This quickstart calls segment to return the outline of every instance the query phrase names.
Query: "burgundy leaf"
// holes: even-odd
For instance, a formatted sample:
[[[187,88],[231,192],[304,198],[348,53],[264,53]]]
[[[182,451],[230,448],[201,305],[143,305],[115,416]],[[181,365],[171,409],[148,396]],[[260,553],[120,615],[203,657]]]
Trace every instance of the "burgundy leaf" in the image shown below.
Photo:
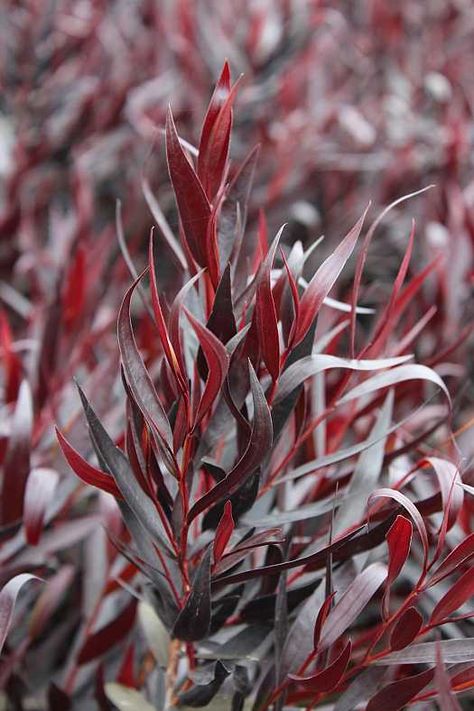
[[[214,564],[217,564],[221,559],[229,540],[232,535],[234,528],[234,522],[232,516],[232,505],[230,501],[226,501],[223,513],[216,530],[214,541],[213,553],[214,557]]]
[[[423,624],[423,616],[417,611],[415,607],[409,607],[402,614],[397,621],[392,631],[390,638],[390,648],[395,651],[403,649],[409,645],[415,639]]]
[[[164,447],[169,447],[172,437],[169,421],[137,347],[131,324],[130,311],[131,298],[140,278],[127,290],[119,311],[117,326],[117,332],[120,352],[125,374],[128,384],[136,402],[147,422],[158,437]]]
[[[385,580],[387,575],[387,569],[382,563],[373,563],[360,573],[349,586],[329,614],[323,626],[321,633],[320,648],[325,649],[334,643],[355,621]]]
[[[403,516],[398,516],[387,534],[387,541],[389,552],[389,562],[386,589],[383,601],[384,614],[386,618],[389,616],[389,601],[390,587],[400,573],[408,557],[410,551],[413,533],[413,526],[411,522]]]
[[[436,605],[432,613],[430,620],[430,625],[435,625],[440,623],[470,599],[474,593],[474,567],[471,567],[454,583],[450,589],[439,601]]]
[[[166,125],[166,149],[169,173],[175,194],[179,212],[186,240],[193,257],[200,266],[207,266],[205,249],[207,228],[211,214],[211,208],[202,185],[191,164],[185,154],[176,131],[171,109],[168,109]]]
[[[398,711],[406,706],[432,679],[434,675],[434,670],[430,669],[411,677],[403,678],[389,684],[371,698],[366,708],[367,711]]]
[[[26,484],[23,517],[27,542],[31,545],[37,545],[42,531],[44,518],[48,507],[51,502],[58,483],[58,475],[55,470],[47,468],[33,468],[30,473]]]
[[[231,87],[230,65],[225,61],[219,78],[214,89],[203,124],[199,146],[198,163],[197,169],[204,188],[210,200],[214,197],[220,186],[228,152],[232,119],[232,101],[228,104]]]
[[[63,453],[69,465],[77,476],[85,483],[107,492],[120,499],[122,495],[113,478],[107,473],[89,464],[68,442],[58,428],[56,428],[56,434]]]
[[[193,505],[188,514],[188,522],[192,521],[197,515],[224,497],[228,498],[240,488],[246,480],[257,468],[270,449],[273,435],[272,422],[269,408],[261,386],[250,363],[249,362],[250,383],[254,407],[253,425],[248,444],[241,458],[225,478],[213,487],[208,493],[203,496]]]
[[[193,317],[189,311],[185,310],[186,315],[197,335],[206,359],[208,367],[208,375],[204,390],[199,403],[195,417],[193,427],[197,426],[205,414],[209,411],[216,400],[220,392],[228,369],[229,357],[225,347],[214,334]]]
[[[403,494],[394,489],[382,488],[375,491],[370,497],[368,502],[369,508],[374,500],[381,498],[388,498],[392,499],[402,506],[410,515],[416,527],[421,539],[424,553],[424,569],[426,569],[428,553],[428,537],[424,521],[418,510],[410,500]]]
[[[313,636],[313,646],[315,650],[318,649],[322,629],[328,615],[330,611],[336,593],[334,591],[330,596],[325,599],[318,613],[314,627]]]
[[[132,599],[116,618],[106,625],[98,630],[88,637],[81,649],[78,656],[78,664],[85,664],[103,655],[125,638],[133,627],[135,620],[137,603],[136,599]]]
[[[449,554],[440,564],[428,580],[427,586],[430,587],[434,585],[449,575],[462,565],[467,563],[474,555],[474,533],[471,533],[452,550]]]
[[[346,263],[353,251],[362,228],[368,206],[359,220],[327,259],[323,263],[312,278],[300,300],[298,322],[295,321],[294,334],[289,337],[295,345],[301,342],[314,320],[324,300],[329,293]]]
[[[271,287],[271,280],[270,276],[274,251],[277,245],[274,243],[267,258],[264,263],[262,274],[257,287],[256,298],[256,324],[264,362],[273,380],[276,381],[278,377],[280,368],[279,335],[278,331],[276,310]]]
[[[346,644],[342,651],[328,667],[308,677],[303,677],[291,674],[289,674],[289,677],[307,690],[315,693],[328,692],[335,688],[341,680],[348,665],[350,659],[352,646],[350,639]]]

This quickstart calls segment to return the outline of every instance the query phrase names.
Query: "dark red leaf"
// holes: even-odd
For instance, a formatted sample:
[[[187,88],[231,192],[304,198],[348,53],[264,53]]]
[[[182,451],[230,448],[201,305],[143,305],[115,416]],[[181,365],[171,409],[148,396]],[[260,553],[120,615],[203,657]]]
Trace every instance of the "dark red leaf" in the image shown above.
[[[442,597],[433,610],[430,620],[430,625],[436,625],[448,618],[450,614],[466,603],[474,593],[474,567],[471,567],[458,579],[446,594]]]
[[[413,531],[413,527],[412,522],[399,514],[387,534],[387,541],[389,552],[389,562],[386,589],[383,601],[384,614],[387,618],[389,614],[389,603],[390,587],[400,573],[408,557],[411,546]]]
[[[427,585],[429,588],[449,575],[462,565],[466,564],[474,555],[474,533],[471,533],[453,549],[445,559],[441,563],[429,579]]]
[[[278,378],[280,367],[279,336],[277,322],[277,315],[272,293],[270,276],[274,251],[277,245],[273,244],[270,253],[270,257],[265,260],[262,273],[257,287],[255,308],[256,310],[256,321],[258,336],[264,362],[274,382]]]
[[[175,194],[179,212],[186,240],[193,257],[200,266],[207,266],[205,247],[207,230],[211,212],[210,205],[202,185],[191,164],[185,154],[176,131],[171,109],[168,109],[166,125],[166,149],[169,172]]]
[[[434,675],[434,670],[430,669],[411,677],[403,678],[389,684],[371,698],[365,710],[368,711],[398,711],[406,706],[410,700],[414,698],[432,679]]]
[[[16,401],[20,384],[22,367],[20,359],[13,349],[13,342],[11,329],[4,311],[0,307],[0,344],[5,373],[4,378],[5,387],[4,400],[7,403]]]
[[[194,420],[193,427],[197,426],[205,414],[209,411],[216,400],[220,392],[228,370],[229,358],[226,348],[219,340],[216,336],[198,321],[193,316],[186,308],[185,313],[193,328],[198,338],[206,359],[208,367],[208,374],[204,390],[201,397]]]
[[[315,622],[313,634],[313,646],[316,651],[318,647],[321,635],[322,628],[325,622],[330,610],[336,593],[334,591],[330,596],[326,598],[321,607],[319,611]]]
[[[84,308],[86,293],[86,275],[85,252],[82,246],[79,245],[65,280],[65,288],[63,300],[63,316],[66,328],[70,329],[81,315]]]
[[[151,235],[149,245],[150,288],[152,300],[153,311],[158,332],[166,358],[175,377],[183,392],[187,390],[186,381],[183,375],[183,370],[173,347],[168,331],[162,309],[159,293],[156,275],[153,242],[153,235]]]
[[[302,341],[315,318],[324,300],[329,293],[343,268],[353,251],[362,227],[368,208],[367,207],[360,219],[319,268],[311,280],[300,300],[298,322],[295,322],[294,333],[289,336],[295,346]]]
[[[211,201],[221,182],[216,180],[219,174],[219,167],[222,162],[222,152],[227,153],[232,119],[231,111],[225,111],[220,121],[220,131],[216,131],[216,125],[229,97],[231,86],[230,65],[225,61],[219,78],[214,89],[203,124],[199,146],[198,165],[198,174]],[[212,154],[214,145],[217,150],[221,149],[219,155],[213,158]],[[217,182],[216,190],[213,194],[210,185]]]
[[[426,569],[428,554],[428,537],[424,520],[416,507],[406,496],[397,490],[386,488],[382,488],[375,491],[370,497],[368,503],[369,507],[377,498],[388,498],[392,499],[402,506],[410,515],[416,527],[421,539],[424,553],[424,569]]]
[[[171,428],[166,414],[137,346],[132,328],[130,313],[131,298],[140,278],[140,276],[127,291],[119,311],[117,326],[117,333],[122,363],[127,381],[136,403],[153,432],[158,436],[158,440],[162,447],[169,449],[172,438]]]
[[[249,362],[250,383],[254,407],[253,425],[248,444],[241,458],[225,478],[213,487],[208,493],[203,496],[193,505],[188,514],[188,522],[192,521],[197,515],[221,499],[228,498],[240,488],[246,480],[257,468],[263,459],[268,453],[272,444],[273,433],[271,415],[266,399],[261,386],[250,363]]]
[[[350,639],[346,644],[342,651],[328,667],[308,677],[302,677],[297,675],[289,674],[289,677],[307,690],[315,693],[328,692],[335,688],[341,680],[344,674],[350,660],[352,645]]]
[[[122,496],[113,478],[108,474],[88,463],[68,442],[60,431],[56,427],[56,434],[63,453],[69,465],[77,476],[85,483],[98,488],[111,494],[120,500]]]
[[[132,599],[128,604],[115,619],[88,637],[81,649],[78,656],[78,664],[85,664],[108,652],[111,648],[124,639],[133,627],[135,620],[137,603],[136,599]]]
[[[415,607],[410,607],[404,611],[393,628],[390,639],[390,648],[393,650],[401,650],[410,644],[415,639],[423,624],[423,616],[417,611]]]
[[[382,563],[373,563],[360,573],[352,582],[331,611],[326,619],[321,632],[320,647],[325,649],[332,645],[355,621],[387,577],[387,568]]]
[[[216,530],[214,541],[213,556],[214,554],[214,564],[217,564],[221,559],[229,540],[232,535],[234,528],[234,523],[232,515],[232,505],[230,501],[226,501],[223,513]]]

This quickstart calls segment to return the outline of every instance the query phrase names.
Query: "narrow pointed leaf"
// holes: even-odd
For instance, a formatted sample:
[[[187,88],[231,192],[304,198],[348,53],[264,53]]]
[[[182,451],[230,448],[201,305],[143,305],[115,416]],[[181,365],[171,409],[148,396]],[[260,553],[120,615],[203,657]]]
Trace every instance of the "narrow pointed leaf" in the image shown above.
[[[435,606],[430,619],[430,624],[434,625],[438,624],[448,617],[459,608],[474,596],[474,567],[470,567],[454,584]]]
[[[321,649],[325,649],[334,643],[354,622],[386,579],[387,569],[382,563],[373,563],[358,575],[344,593],[328,616],[322,630],[320,644]]]
[[[314,320],[325,298],[329,293],[346,263],[353,251],[362,228],[368,207],[356,224],[331,254],[319,268],[311,280],[300,301],[298,321],[295,327],[294,336],[294,344],[300,343],[303,339]]]
[[[250,363],[249,365],[251,390],[254,406],[254,414],[252,430],[248,444],[241,458],[225,478],[217,484],[194,504],[188,514],[188,522],[192,521],[196,516],[210,506],[223,498],[228,498],[240,488],[246,480],[257,468],[269,451],[272,444],[273,435],[272,422],[269,408],[261,386]]]
[[[217,564],[220,560],[226,548],[228,542],[234,530],[234,522],[232,516],[232,505],[230,501],[226,501],[224,508],[224,511],[216,530],[214,541],[213,553],[214,557],[214,564]]]
[[[173,629],[173,636],[184,641],[197,641],[205,638],[209,630],[211,619],[211,595],[210,578],[212,547],[208,547],[199,565],[193,581],[191,591],[183,607],[178,616]]]
[[[308,677],[303,677],[291,674],[289,676],[292,680],[296,682],[305,689],[314,693],[329,692],[337,686],[341,680],[349,663],[352,647],[350,639],[346,644],[342,651],[330,665],[323,670],[316,673]]]
[[[4,644],[12,623],[15,605],[17,597],[23,585],[30,580],[41,580],[37,576],[27,573],[22,573],[10,579],[0,591],[0,652],[2,651]]]
[[[76,475],[85,483],[107,492],[118,498],[122,498],[122,495],[111,475],[88,463],[69,443],[59,429],[56,428],[56,434],[63,453],[69,465]]]
[[[211,213],[210,205],[200,181],[184,152],[177,134],[171,110],[168,110],[166,125],[166,149],[169,172],[174,191],[183,228],[187,243],[194,258],[200,266],[206,266],[205,246],[206,242],[206,234]]]

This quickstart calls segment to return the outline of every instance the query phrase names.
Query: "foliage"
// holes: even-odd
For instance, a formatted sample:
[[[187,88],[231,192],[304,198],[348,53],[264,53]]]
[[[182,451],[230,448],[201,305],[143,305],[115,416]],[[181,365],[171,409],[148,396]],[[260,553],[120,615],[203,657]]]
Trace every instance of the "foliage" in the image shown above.
[[[290,34],[279,96],[270,96],[285,118],[260,116],[250,80],[232,82],[229,63],[224,64],[199,133],[194,125],[181,137],[187,111],[167,111],[164,133],[168,186],[163,187],[167,209],[163,211],[148,177],[130,179],[112,161],[122,199],[115,222],[98,199],[101,178],[84,172],[83,152],[94,131],[109,141],[120,111],[103,103],[103,123],[86,111],[103,85],[71,89],[85,98],[64,142],[78,141],[65,188],[66,213],[52,207],[58,175],[40,205],[19,199],[18,182],[38,171],[40,185],[48,187],[45,158],[61,150],[45,142],[34,161],[18,159],[5,193],[11,194],[3,220],[7,264],[15,264],[15,280],[2,292],[8,307],[0,316],[3,376],[0,635],[3,648],[0,683],[12,708],[41,708],[162,709],[196,707],[227,709],[400,709],[419,702],[457,709],[474,686],[472,480],[471,468],[461,447],[472,423],[465,363],[473,327],[464,300],[468,284],[472,209],[458,184],[463,176],[463,140],[436,169],[443,175],[441,217],[456,234],[456,258],[447,263],[440,248],[425,261],[416,242],[419,228],[398,215],[432,199],[399,157],[400,183],[378,189],[388,205],[383,211],[360,203],[374,186],[361,179],[355,200],[350,183],[362,166],[362,145],[354,168],[338,179],[334,162],[318,202],[327,210],[328,237],[323,242],[305,230],[295,235],[295,221],[279,226],[280,213],[311,194],[315,171],[305,154],[314,116],[298,131],[290,130],[300,93],[294,78],[307,53],[320,52],[324,42]],[[71,28],[71,9],[56,19],[69,27],[46,98],[61,90],[70,43],[100,54],[93,31],[112,32],[109,15],[99,2],[96,11]],[[199,104],[207,80],[191,66],[199,43],[192,35],[194,4],[177,3],[182,45],[177,62],[197,98],[177,95],[177,103]],[[241,93],[255,120],[269,123],[259,150],[253,130],[236,120],[237,146],[230,160],[234,107]],[[262,101],[266,62],[257,63],[258,17],[244,16],[257,37],[247,50],[256,67],[255,95]],[[144,33],[143,54],[165,52],[153,39],[160,20],[146,4],[152,29]],[[373,2],[373,13],[388,39],[399,31],[396,19]],[[312,30],[343,16],[307,3]],[[386,272],[377,238],[392,219],[392,232],[384,232],[383,249],[389,252],[394,230],[399,232]],[[134,118],[131,88],[137,74],[123,73],[122,100]],[[156,223],[142,249],[145,200]],[[75,55],[69,68],[78,83],[84,70]],[[362,117],[338,124],[363,133]],[[46,245],[40,243],[46,215],[51,221]],[[339,139],[326,115],[328,143]],[[279,22],[287,4],[270,3]],[[334,111],[338,100],[327,97],[324,111]],[[122,148],[138,145],[129,135]],[[284,138],[264,138],[267,129]],[[115,230],[122,255],[116,259]]]

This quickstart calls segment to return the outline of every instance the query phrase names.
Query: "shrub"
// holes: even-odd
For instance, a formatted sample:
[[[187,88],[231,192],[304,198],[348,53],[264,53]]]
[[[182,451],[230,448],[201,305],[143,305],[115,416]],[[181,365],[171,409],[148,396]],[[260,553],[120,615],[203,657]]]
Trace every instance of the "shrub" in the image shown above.
[[[102,256],[111,246],[112,228],[102,230],[97,244],[78,230],[66,270],[59,269],[55,297],[34,324],[41,333],[39,354],[28,373],[6,316],[1,321],[6,403],[11,414],[3,453],[2,528],[5,585],[0,595],[1,642],[10,630],[0,677],[10,703],[21,707],[24,698],[48,707],[153,708],[188,707],[274,709],[302,707],[397,709],[419,701],[454,709],[471,687],[474,646],[470,637],[473,544],[470,523],[472,486],[451,429],[470,427],[439,373],[454,384],[461,373],[471,324],[455,333],[439,333],[453,294],[448,271],[438,256],[416,271],[411,267],[416,230],[413,224],[389,294],[364,284],[363,272],[371,241],[388,211],[424,190],[400,198],[370,224],[365,211],[344,238],[304,244],[286,236],[284,227],[271,239],[264,210],[257,221],[247,219],[256,206],[254,179],[259,172],[258,149],[240,150],[237,165],[228,160],[236,90],[226,63],[207,112],[197,150],[179,138],[171,110],[166,119],[166,155],[179,223],[176,235],[168,230],[145,182],[145,190],[162,232],[150,235],[147,267],[137,275],[118,211],[117,226],[124,259],[113,263]],[[133,281],[118,310],[117,327],[122,385],[116,382],[118,352],[108,330],[128,265]],[[92,446],[88,447],[70,384],[75,372]],[[56,419],[62,455],[86,487],[67,476],[49,427]],[[36,574],[47,582],[24,586]],[[18,626],[10,631],[16,602]],[[17,311],[25,304],[15,295]]]

